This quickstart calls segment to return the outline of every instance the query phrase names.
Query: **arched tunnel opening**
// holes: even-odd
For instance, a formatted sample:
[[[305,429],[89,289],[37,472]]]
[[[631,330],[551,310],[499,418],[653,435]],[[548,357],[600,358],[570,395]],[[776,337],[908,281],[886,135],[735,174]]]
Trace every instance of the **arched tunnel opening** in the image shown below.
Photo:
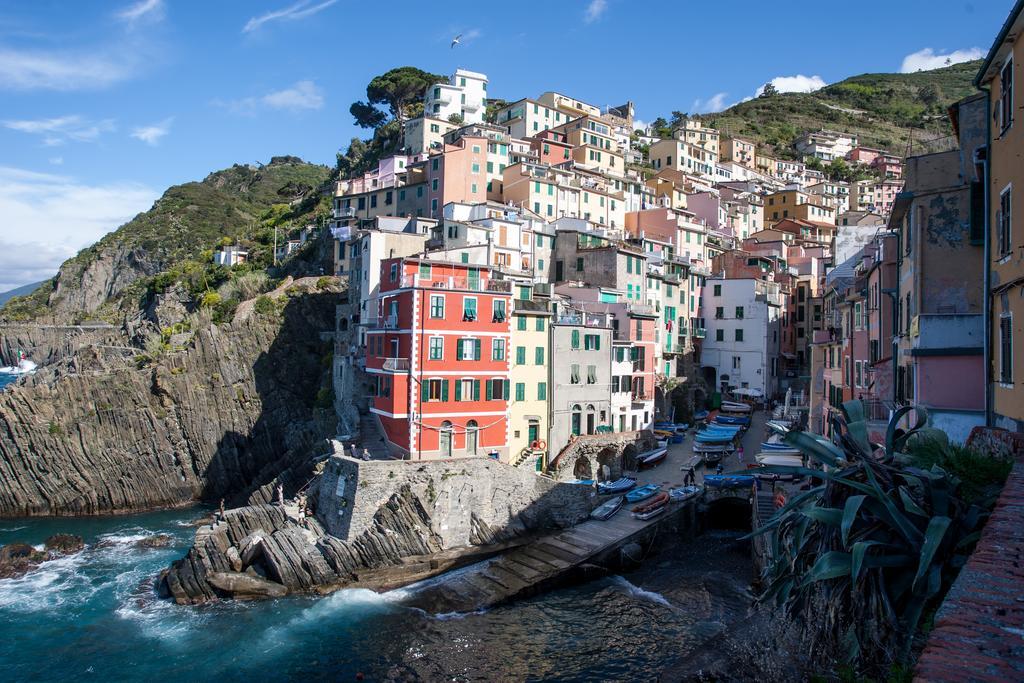
[[[751,531],[752,504],[745,498],[726,496],[709,502],[705,518],[705,524],[707,529],[719,529],[743,531]]]

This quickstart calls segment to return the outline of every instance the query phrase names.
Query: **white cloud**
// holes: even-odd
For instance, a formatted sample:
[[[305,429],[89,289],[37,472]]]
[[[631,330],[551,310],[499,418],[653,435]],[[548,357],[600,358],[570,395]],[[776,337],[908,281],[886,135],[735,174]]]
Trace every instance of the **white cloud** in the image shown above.
[[[62,262],[140,212],[149,208],[158,196],[157,192],[141,184],[130,182],[89,185],[69,177],[0,166],[0,213],[5,219],[0,225],[0,291],[45,279],[54,275]]]
[[[926,48],[908,55],[904,58],[900,69],[901,73],[910,73],[918,71],[935,69],[984,57],[985,53],[981,48],[973,47],[953,51],[945,54],[937,53],[931,48]]]
[[[130,136],[143,142],[151,146],[155,146],[159,144],[160,139],[167,135],[173,122],[173,117],[169,117],[155,124],[149,126],[137,127],[132,130]]]
[[[598,20],[604,15],[608,8],[608,4],[607,0],[591,0],[587,6],[584,13],[584,21],[587,23],[592,23]]]
[[[135,70],[133,57],[122,53],[112,57],[90,54],[34,52],[0,48],[0,88],[23,90],[43,89],[64,91],[103,88],[130,78]]]
[[[252,115],[259,109],[266,108],[291,111],[295,112],[305,110],[317,110],[322,108],[324,104],[323,91],[311,80],[302,80],[282,90],[272,92],[259,97],[250,97],[225,103],[220,101],[213,102],[237,113]]]
[[[56,156],[52,157],[48,160],[50,164],[58,166],[63,165],[64,161],[63,156]]]
[[[47,119],[25,120],[5,120],[0,123],[5,128],[29,134],[42,136],[44,146],[59,146],[68,141],[85,142],[92,142],[99,138],[103,133],[115,131],[116,127],[115,122],[111,119],[91,121],[79,115],[69,115]]]
[[[721,111],[727,107],[726,102],[727,92],[719,92],[706,100],[696,99],[692,106],[692,110],[696,113],[712,113]]]
[[[311,5],[311,0],[301,0],[290,6],[279,10],[268,12],[258,17],[250,18],[241,31],[247,33],[255,30],[267,23],[275,21],[287,21],[298,20],[315,14],[335,4],[338,0],[326,0],[315,5]]]
[[[825,87],[827,84],[819,75],[809,76],[799,74],[792,76],[779,76],[774,78],[770,81],[780,93],[789,92],[808,93]],[[755,91],[755,97],[761,95],[764,89],[763,85]]]
[[[115,14],[116,18],[126,23],[130,28],[134,27],[137,23],[148,22],[156,22],[163,19],[165,8],[162,0],[141,0],[125,8]]]

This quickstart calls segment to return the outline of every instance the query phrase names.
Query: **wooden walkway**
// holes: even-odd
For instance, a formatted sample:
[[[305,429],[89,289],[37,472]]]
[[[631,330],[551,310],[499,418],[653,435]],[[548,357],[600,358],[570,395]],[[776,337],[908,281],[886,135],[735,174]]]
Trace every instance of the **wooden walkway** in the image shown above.
[[[589,520],[574,527],[543,537],[486,562],[467,568],[449,579],[436,582],[414,592],[405,604],[433,613],[470,612],[529,595],[553,584],[573,571],[588,563],[596,563],[631,542],[645,540],[653,536],[659,525],[676,522],[687,507],[696,505],[697,501],[670,503],[667,511],[654,519],[643,521],[633,519],[626,506],[608,521]]]

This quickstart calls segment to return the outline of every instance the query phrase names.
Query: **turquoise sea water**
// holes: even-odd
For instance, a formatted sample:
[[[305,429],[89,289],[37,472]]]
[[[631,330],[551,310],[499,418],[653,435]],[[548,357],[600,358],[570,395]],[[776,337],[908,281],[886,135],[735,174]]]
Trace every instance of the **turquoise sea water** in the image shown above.
[[[667,669],[686,670],[688,661],[707,656],[707,642],[742,626],[748,604],[749,554],[736,540],[738,532],[711,532],[694,541],[666,540],[666,545],[640,569],[623,577],[603,578],[481,613],[462,615],[431,615],[401,606],[402,599],[414,586],[381,595],[365,590],[345,590],[323,598],[301,597],[261,602],[182,607],[155,598],[152,581],[168,563],[184,554],[195,532],[190,522],[203,512],[195,509],[119,517],[72,519],[0,520],[0,544],[18,541],[38,544],[54,532],[81,534],[88,546],[82,553],[45,563],[21,579],[0,580],[0,681],[97,680],[162,680],[172,676],[197,681],[355,680],[358,672],[368,680],[655,680]],[[136,542],[158,532],[174,537],[172,548],[141,549]]]

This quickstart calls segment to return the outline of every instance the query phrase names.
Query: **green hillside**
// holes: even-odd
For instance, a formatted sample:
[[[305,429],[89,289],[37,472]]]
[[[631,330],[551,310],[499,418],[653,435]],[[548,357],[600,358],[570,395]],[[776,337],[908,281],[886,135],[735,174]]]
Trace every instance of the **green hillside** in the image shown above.
[[[951,131],[944,111],[951,103],[976,92],[971,82],[982,62],[972,61],[934,70],[905,74],[881,73],[855,76],[808,94],[788,93],[756,98],[736,105],[720,113],[701,116],[702,121],[728,135],[746,138],[758,142],[765,153],[793,157],[792,140],[805,131],[826,128],[858,134],[862,145],[883,148],[903,156],[912,134],[914,142],[912,154],[947,149],[952,145]]]
[[[180,281],[192,294],[201,294],[231,275],[225,269],[211,264],[212,254],[219,244],[242,244],[250,251],[250,268],[263,268],[271,264],[275,226],[281,240],[329,211],[329,193],[322,191],[332,172],[328,167],[307,163],[296,157],[275,157],[265,166],[237,165],[210,174],[204,180],[170,187],[149,211],[145,211],[62,264],[58,275],[27,296],[13,298],[0,309],[0,318],[21,320],[44,317],[60,319],[95,316],[116,320],[122,313],[140,305],[139,297],[147,291],[162,291]]]

